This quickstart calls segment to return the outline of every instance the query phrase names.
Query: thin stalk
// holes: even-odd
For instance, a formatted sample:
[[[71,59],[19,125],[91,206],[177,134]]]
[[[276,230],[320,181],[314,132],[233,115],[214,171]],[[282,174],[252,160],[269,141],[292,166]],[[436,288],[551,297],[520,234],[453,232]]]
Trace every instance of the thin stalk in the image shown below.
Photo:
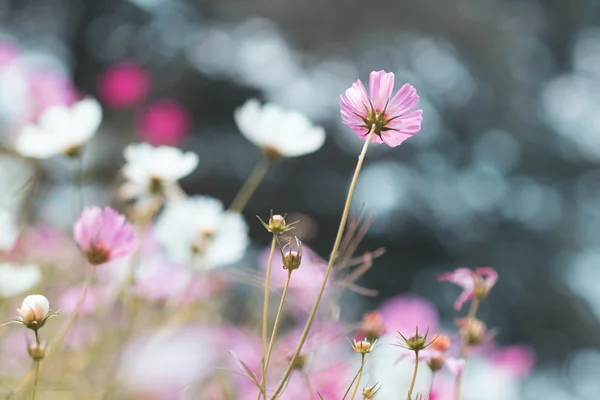
[[[261,361],[262,367],[261,384],[262,390],[259,390],[257,400],[261,398],[261,392],[264,392],[266,387],[267,355],[267,341],[268,319],[269,296],[270,292],[270,282],[271,272],[277,239],[277,235],[273,233],[270,251],[265,282],[265,286],[263,306],[262,325],[262,340]]]
[[[312,308],[299,342],[292,356],[289,364],[271,399],[272,400],[276,399],[283,389],[294,368],[294,365],[307,338],[313,322],[322,297],[337,254],[342,237],[346,224],[353,196],[358,178],[370,141],[375,129],[375,125],[373,125],[367,136],[361,152],[359,155],[356,167],[351,183],[344,208],[341,219],[339,228],[329,260],[327,268],[316,300]]]
[[[412,378],[411,384],[408,391],[407,400],[411,400],[412,398],[412,393],[414,389],[415,384],[418,371],[419,360],[418,355],[418,351],[415,351],[415,365]]]
[[[48,348],[46,352],[45,359],[50,357],[59,349],[62,342],[68,333],[74,322],[78,314],[85,299],[92,280],[94,270],[92,270],[85,282],[83,290],[73,310],[69,316],[69,319],[65,322],[52,343]],[[24,390],[32,378],[34,378],[34,382],[37,382],[36,376],[39,375],[39,365],[37,365],[33,375],[29,373],[12,393],[14,396]]]
[[[361,353],[361,366],[359,370],[357,379],[356,380],[356,384],[352,394],[350,400],[354,400],[356,394],[358,390],[361,380],[363,372],[365,361],[365,355]]]
[[[31,395],[31,400],[35,400],[35,399],[37,388],[39,377],[39,372],[40,360],[35,358],[34,363],[34,378],[32,390]],[[37,330],[34,330],[35,337],[36,343],[37,348],[39,349],[40,345],[39,335]]]
[[[230,207],[231,211],[241,212],[243,210],[263,179],[267,172],[270,163],[267,157],[263,155],[260,161],[256,165],[254,169],[234,199]]]
[[[288,270],[288,275],[284,287],[282,295],[276,316],[268,347],[267,356],[265,363],[265,373],[267,372],[274,343],[279,325],[284,303],[285,301],[291,278],[292,270]]]
[[[456,380],[454,395],[454,400],[460,400],[460,397],[462,385],[462,379],[466,365],[468,356],[467,352],[468,346],[466,332],[462,338],[460,351],[461,357],[465,360],[465,364],[463,367],[461,372],[457,375]],[[467,321],[470,326],[475,317],[480,303],[479,299],[474,298],[471,304],[469,312],[467,316]]]

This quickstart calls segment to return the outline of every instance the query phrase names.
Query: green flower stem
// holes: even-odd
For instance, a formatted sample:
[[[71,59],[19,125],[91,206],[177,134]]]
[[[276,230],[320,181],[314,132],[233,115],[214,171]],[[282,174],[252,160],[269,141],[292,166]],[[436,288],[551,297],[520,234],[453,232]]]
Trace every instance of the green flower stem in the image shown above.
[[[467,338],[467,334],[465,333],[462,338],[460,351],[461,357],[465,360],[465,364],[461,373],[457,375],[456,380],[454,396],[454,400],[460,400],[461,391],[462,385],[462,379],[468,356],[467,352],[468,348]],[[470,309],[467,317],[467,321],[469,326],[475,318],[480,302],[478,298],[474,298],[471,303]]]
[[[257,400],[261,398],[261,393],[265,391],[266,383],[267,359],[267,346],[268,314],[270,287],[270,280],[274,254],[277,241],[277,235],[273,233],[270,251],[265,282],[264,300],[263,304],[262,327],[262,340],[261,361],[262,367],[261,384],[262,390],[259,390]]]
[[[418,371],[419,360],[418,355],[418,351],[415,351],[415,365],[412,378],[411,384],[408,391],[407,400],[412,400],[412,393],[414,389],[415,384]]]
[[[263,155],[260,161],[256,165],[254,169],[234,199],[230,207],[230,211],[242,212],[250,199],[262,181],[268,170],[270,163],[267,157]]]
[[[361,364],[356,381],[356,384],[352,394],[350,400],[354,400],[356,394],[358,390],[361,380],[365,363],[365,355],[361,353]]]
[[[307,338],[316,314],[319,305],[321,300],[338,251],[347,220],[353,195],[355,190],[358,178],[367,150],[371,138],[374,132],[375,125],[373,125],[367,136],[358,160],[354,174],[351,183],[342,215],[339,228],[329,260],[323,281],[316,300],[310,313],[307,322],[296,349],[292,356],[289,364],[271,399],[275,400],[279,395],[283,389],[293,370],[297,358]]]

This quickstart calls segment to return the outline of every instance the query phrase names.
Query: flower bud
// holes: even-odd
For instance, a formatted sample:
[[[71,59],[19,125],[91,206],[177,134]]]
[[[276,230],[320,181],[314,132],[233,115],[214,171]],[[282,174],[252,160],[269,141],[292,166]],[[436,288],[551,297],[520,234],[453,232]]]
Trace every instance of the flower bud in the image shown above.
[[[292,368],[296,370],[303,370],[305,365],[306,365],[306,356],[302,354],[299,354],[294,361]],[[291,361],[291,356],[290,359]]]
[[[435,372],[439,370],[444,366],[445,360],[444,356],[438,356],[440,357],[431,358],[427,360],[427,364],[431,371]]]
[[[365,338],[364,340],[356,341],[358,340],[353,340],[352,346],[355,352],[359,353],[360,354],[366,354],[371,352],[373,348],[373,346],[375,342],[372,342]]]
[[[281,250],[283,267],[284,269],[292,271],[297,269],[300,267],[302,259],[302,243],[297,237],[293,237],[295,241],[291,241],[283,246]]]
[[[282,234],[294,228],[293,226],[296,222],[289,224],[286,223],[284,216],[277,214],[270,216],[268,223],[265,223],[259,216],[258,218],[266,230],[276,235]]]
[[[46,345],[44,344],[31,343],[28,347],[28,352],[30,356],[34,361],[38,361],[44,359],[45,357],[46,349]]]
[[[431,345],[431,349],[438,351],[442,353],[446,352],[449,347],[451,343],[451,342],[450,338],[446,335],[442,334],[440,334],[434,340]]]
[[[428,335],[428,331],[424,334],[419,334],[417,326],[415,334],[407,338],[403,334],[399,332],[398,333],[402,341],[398,346],[399,346],[417,353],[420,351],[425,349],[432,345],[433,341],[428,342],[427,339]]]
[[[385,329],[383,319],[380,314],[374,311],[364,314],[361,326],[357,335],[359,337],[364,337],[371,341],[375,340],[382,336],[385,332]]]
[[[49,311],[49,301],[44,295],[30,295],[23,300],[21,308],[17,310],[19,312],[21,320],[19,321],[31,329],[36,330],[42,327],[48,317]]]
[[[485,338],[486,334],[486,325],[481,321],[477,319],[462,318],[457,320],[457,324],[460,329],[465,341],[468,345],[473,346],[480,344]]]
[[[380,390],[380,386],[378,389],[377,385],[372,385],[374,386],[369,386],[364,388],[362,392],[362,395],[364,399],[372,399],[376,396],[377,392]]]

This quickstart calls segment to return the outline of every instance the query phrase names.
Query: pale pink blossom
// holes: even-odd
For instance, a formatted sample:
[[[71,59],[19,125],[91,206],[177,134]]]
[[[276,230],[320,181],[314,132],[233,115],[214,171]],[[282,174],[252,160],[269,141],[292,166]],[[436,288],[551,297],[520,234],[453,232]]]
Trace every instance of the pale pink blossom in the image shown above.
[[[517,377],[526,377],[533,369],[535,362],[535,357],[530,347],[520,345],[516,345],[497,349],[490,356],[490,360],[494,365],[502,367],[509,372],[513,374]]]
[[[142,66],[133,62],[126,62],[109,66],[98,79],[98,94],[101,100],[110,107],[116,109],[121,109],[136,105],[144,100],[151,88],[151,80],[148,71]]]
[[[191,118],[187,109],[180,103],[175,100],[169,99],[163,99],[155,102],[147,107],[138,117],[137,126],[140,135],[143,140],[155,146],[164,145],[177,146],[185,139],[191,128]]]
[[[498,274],[493,268],[483,267],[479,267],[473,271],[467,268],[459,268],[451,272],[439,275],[438,280],[443,281],[449,281],[462,287],[463,291],[454,304],[454,308],[459,311],[464,303],[471,300],[475,297],[484,298],[495,284],[498,278]]]
[[[422,109],[415,110],[418,104],[419,98],[415,88],[409,84],[404,84],[396,94],[392,97],[395,75],[384,71],[372,71],[369,78],[369,95],[362,82],[358,80],[341,96],[340,103],[342,121],[351,128],[362,138],[366,138],[374,125],[374,133],[371,137],[371,141],[377,143],[383,143],[391,147],[397,146],[420,130],[422,118]]]
[[[102,208],[96,207],[89,207],[84,209],[74,226],[74,238],[77,243],[89,262],[94,265],[99,265],[127,256],[136,249],[138,243],[133,226],[129,223],[125,217],[109,207]]]
[[[424,331],[428,328],[430,332],[438,332],[438,313],[435,305],[428,300],[409,295],[403,295],[391,298],[386,301],[379,307],[377,311],[383,319],[386,331],[391,332],[399,331],[404,332],[414,331],[417,326]]]
[[[29,326],[34,323],[40,327],[48,316],[50,307],[48,299],[42,295],[28,295],[23,301],[20,309],[17,310],[19,313],[22,323]]]

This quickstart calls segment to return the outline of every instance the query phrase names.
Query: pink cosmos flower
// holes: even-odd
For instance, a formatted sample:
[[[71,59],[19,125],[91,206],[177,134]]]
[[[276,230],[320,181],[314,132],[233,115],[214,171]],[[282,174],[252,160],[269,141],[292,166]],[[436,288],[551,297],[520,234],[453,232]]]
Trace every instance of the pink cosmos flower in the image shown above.
[[[150,90],[151,84],[150,76],[147,70],[142,66],[136,63],[128,62],[109,66],[98,79],[99,98],[110,107],[116,109],[121,109],[136,105],[143,101]]]
[[[137,247],[138,243],[133,226],[128,222],[125,217],[109,207],[102,208],[96,207],[89,207],[84,209],[81,215],[74,225],[74,238],[77,243],[89,262],[94,265],[100,265],[123,257],[128,255]]]
[[[191,124],[191,118],[188,111],[183,105],[176,101],[171,99],[164,99],[156,102],[147,107],[138,118],[137,126],[142,139],[155,146],[164,145],[176,146],[181,143],[189,132]]]
[[[464,289],[462,293],[454,304],[454,308],[458,311],[466,301],[469,301],[476,297],[481,299],[485,297],[494,285],[498,278],[498,274],[493,268],[483,267],[479,267],[473,271],[467,268],[459,268],[451,272],[439,275],[438,280],[441,281],[449,281],[458,285]]]
[[[358,80],[341,97],[340,104],[342,120],[362,138],[366,138],[374,125],[374,132],[370,141],[377,143],[384,143],[391,147],[395,147],[401,144],[406,139],[419,132],[422,119],[422,110],[416,109],[419,99],[415,88],[409,84],[404,84],[396,94],[392,97],[395,75],[384,71],[372,71],[369,78],[369,87],[370,91],[368,96],[362,81]]]

